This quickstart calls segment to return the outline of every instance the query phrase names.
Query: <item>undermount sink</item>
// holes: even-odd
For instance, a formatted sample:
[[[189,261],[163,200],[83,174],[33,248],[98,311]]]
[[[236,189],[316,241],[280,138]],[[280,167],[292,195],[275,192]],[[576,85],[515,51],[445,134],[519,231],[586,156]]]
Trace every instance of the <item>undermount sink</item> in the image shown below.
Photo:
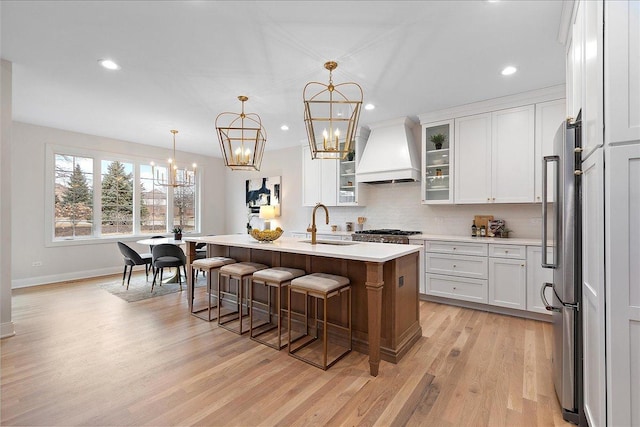
[[[330,240],[318,240],[317,239],[316,244],[320,244],[333,245],[342,246],[355,245],[359,243],[357,242],[352,241]],[[302,240],[301,243],[307,243],[311,244],[311,240]]]

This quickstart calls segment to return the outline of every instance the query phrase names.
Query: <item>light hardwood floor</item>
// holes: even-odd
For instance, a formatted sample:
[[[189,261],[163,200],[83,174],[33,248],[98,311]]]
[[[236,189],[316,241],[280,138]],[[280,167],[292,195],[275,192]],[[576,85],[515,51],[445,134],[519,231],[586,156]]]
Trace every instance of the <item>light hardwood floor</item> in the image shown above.
[[[309,426],[313,425],[448,426],[541,426],[564,425],[550,375],[551,324],[426,302],[420,303],[423,336],[398,365],[381,361],[379,377],[370,377],[367,356],[354,352],[325,372],[277,351],[188,315],[186,291],[130,304],[97,287],[113,277],[17,290],[13,291],[13,317],[18,335],[1,341],[1,425],[152,425]]]

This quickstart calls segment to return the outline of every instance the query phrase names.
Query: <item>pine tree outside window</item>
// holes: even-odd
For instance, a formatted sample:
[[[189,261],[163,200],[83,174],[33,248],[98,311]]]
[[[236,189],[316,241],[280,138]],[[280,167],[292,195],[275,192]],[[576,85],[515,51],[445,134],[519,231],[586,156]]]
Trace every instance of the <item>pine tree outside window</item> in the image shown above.
[[[110,161],[105,160],[101,161],[102,171],[101,194],[102,215],[101,222],[101,231],[102,235],[126,234],[133,234],[134,191],[133,170],[133,164],[116,161]]]
[[[93,158],[56,154],[55,158],[54,195],[55,211],[54,224],[54,238],[71,238],[92,236],[93,232],[93,219],[94,215],[93,208]]]

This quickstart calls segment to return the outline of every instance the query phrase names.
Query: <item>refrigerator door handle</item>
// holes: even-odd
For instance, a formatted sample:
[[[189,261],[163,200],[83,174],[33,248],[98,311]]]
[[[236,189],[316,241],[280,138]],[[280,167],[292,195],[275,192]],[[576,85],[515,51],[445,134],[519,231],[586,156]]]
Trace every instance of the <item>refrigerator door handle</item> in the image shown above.
[[[544,156],[543,160],[542,177],[542,251],[542,259],[541,266],[544,268],[557,268],[557,252],[555,246],[554,246],[553,256],[554,258],[553,262],[549,262],[547,253],[548,237],[547,235],[548,231],[548,197],[547,195],[548,189],[547,185],[548,177],[547,167],[548,163],[555,163],[555,194],[558,195],[560,190],[559,185],[559,156]],[[558,237],[558,229],[560,221],[559,214],[560,214],[560,210],[558,206],[553,206],[556,213],[554,218],[553,231],[554,234],[553,239],[554,245],[556,245]]]
[[[551,283],[543,283],[541,290],[541,299],[544,305],[546,310],[550,311],[561,312],[562,310],[561,308],[550,305],[546,298],[545,291],[547,287],[552,287],[553,289],[553,284]]]

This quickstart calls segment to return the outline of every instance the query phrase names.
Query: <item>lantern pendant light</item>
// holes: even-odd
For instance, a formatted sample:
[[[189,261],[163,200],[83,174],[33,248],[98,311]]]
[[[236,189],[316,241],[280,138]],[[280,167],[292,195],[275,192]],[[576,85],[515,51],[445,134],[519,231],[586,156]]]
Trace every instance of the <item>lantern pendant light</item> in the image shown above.
[[[312,159],[345,159],[351,150],[351,145],[356,133],[360,112],[363,100],[363,90],[357,83],[350,82],[333,85],[332,72],[336,69],[338,64],[332,60],[323,65],[329,72],[329,85],[317,82],[308,82],[303,91],[303,96],[305,109],[304,118]]]
[[[266,131],[262,125],[260,117],[254,113],[245,113],[244,108],[244,104],[249,98],[245,96],[239,96],[238,98],[242,103],[242,111],[240,114],[228,112],[220,113],[217,117],[215,122],[221,149],[225,162],[226,166],[233,170],[252,170],[259,171],[266,142]]]

